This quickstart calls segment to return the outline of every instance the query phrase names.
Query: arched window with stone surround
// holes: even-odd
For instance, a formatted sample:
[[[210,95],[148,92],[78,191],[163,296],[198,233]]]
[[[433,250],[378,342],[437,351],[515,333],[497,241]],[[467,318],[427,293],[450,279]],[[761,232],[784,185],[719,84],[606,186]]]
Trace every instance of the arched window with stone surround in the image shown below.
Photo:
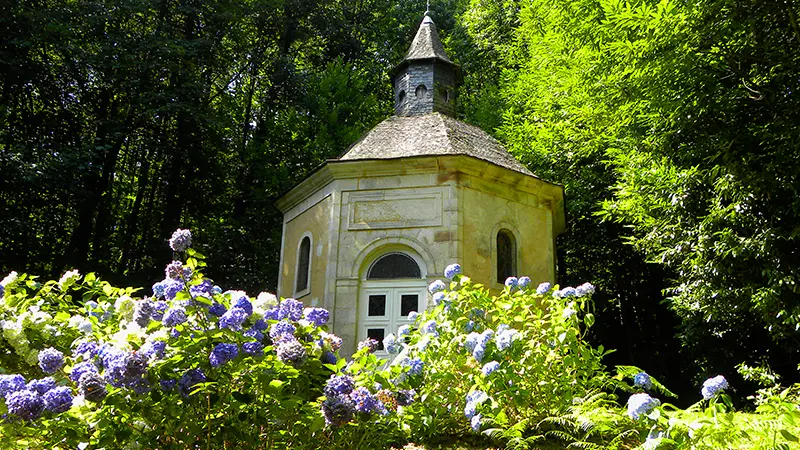
[[[294,296],[298,297],[308,293],[310,287],[311,261],[311,251],[312,243],[310,234],[306,233],[301,239],[298,248],[295,281],[295,291]]]
[[[508,230],[502,229],[497,232],[496,239],[496,256],[497,282],[503,284],[508,277],[515,276],[516,270],[516,243],[513,234]]]
[[[396,333],[399,326],[409,324],[408,315],[411,311],[421,312],[425,307],[426,293],[426,283],[425,274],[419,259],[403,251],[391,251],[377,256],[368,267],[361,281],[359,315],[359,339],[372,338],[379,342],[379,355],[383,355],[383,339],[391,333]]]

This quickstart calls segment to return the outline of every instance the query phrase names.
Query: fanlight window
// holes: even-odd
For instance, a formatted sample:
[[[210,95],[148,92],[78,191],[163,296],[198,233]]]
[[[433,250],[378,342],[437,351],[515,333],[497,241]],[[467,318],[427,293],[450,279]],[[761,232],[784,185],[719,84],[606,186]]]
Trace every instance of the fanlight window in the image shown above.
[[[514,237],[508,230],[500,230],[496,236],[497,262],[497,282],[503,284],[508,277],[514,276],[516,269],[516,251]]]
[[[390,253],[381,257],[372,264],[367,273],[367,279],[371,280],[411,278],[418,279],[422,277],[420,268],[414,259],[407,255],[402,253]]]
[[[299,247],[295,292],[300,292],[308,290],[309,278],[311,243],[311,239],[307,236],[302,239]]]

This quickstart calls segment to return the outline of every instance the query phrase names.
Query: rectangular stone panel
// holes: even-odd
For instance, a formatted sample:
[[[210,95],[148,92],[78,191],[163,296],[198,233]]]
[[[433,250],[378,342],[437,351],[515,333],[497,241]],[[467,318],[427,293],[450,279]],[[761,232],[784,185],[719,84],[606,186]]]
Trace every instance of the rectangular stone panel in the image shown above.
[[[435,189],[399,189],[376,191],[362,191],[350,193],[349,199],[348,230],[433,227],[442,226],[442,192],[440,188]]]

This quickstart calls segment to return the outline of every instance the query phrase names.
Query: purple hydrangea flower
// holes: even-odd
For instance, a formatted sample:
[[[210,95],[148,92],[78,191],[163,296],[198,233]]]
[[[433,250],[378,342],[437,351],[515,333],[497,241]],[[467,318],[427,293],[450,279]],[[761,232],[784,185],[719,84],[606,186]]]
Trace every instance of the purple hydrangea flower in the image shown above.
[[[71,408],[73,400],[72,390],[69,387],[61,386],[52,389],[46,392],[43,396],[46,409],[54,413],[62,413],[67,411]]]
[[[409,360],[404,364],[408,369],[408,374],[413,376],[421,374],[423,370],[424,366],[424,362],[419,358],[414,358]]]
[[[301,366],[307,360],[307,353],[305,348],[301,343],[294,339],[285,339],[277,347],[276,351],[278,359],[295,367]]]
[[[304,307],[302,302],[289,298],[291,299],[286,299],[281,302],[278,307],[278,316],[277,320],[288,319],[292,321],[296,321],[300,320],[303,316],[303,311]]]
[[[397,402],[399,406],[409,406],[414,401],[416,394],[416,390],[410,389],[412,390],[399,390],[396,395]]]
[[[160,358],[164,356],[166,347],[166,342],[162,340],[147,341],[139,350],[139,354],[140,353],[149,358]]]
[[[527,276],[523,276],[518,279],[518,286],[520,289],[524,289],[528,287],[531,283],[531,279]]]
[[[264,337],[264,334],[260,331],[253,328],[250,328],[242,333],[243,337],[248,337],[253,339],[256,341],[263,341]]]
[[[63,353],[51,347],[39,352],[38,358],[39,360],[39,366],[42,370],[44,372],[48,374],[53,374],[63,367],[64,363],[64,357]]]
[[[241,308],[246,312],[249,317],[253,312],[253,307],[251,303],[246,295],[240,291],[235,292],[239,295],[232,300],[231,307],[234,308]]]
[[[444,282],[440,280],[437,280],[433,282],[428,286],[428,291],[432,294],[442,291],[446,289],[446,286]]]
[[[165,273],[166,279],[180,280],[182,278],[187,279],[191,277],[192,273],[192,269],[188,267],[183,267],[182,261],[172,261],[165,269]]]
[[[659,400],[653,398],[645,393],[632,394],[627,403],[627,413],[632,419],[637,420],[643,415],[647,415],[650,411],[660,404]]]
[[[508,277],[505,281],[504,285],[510,290],[511,290],[515,289],[518,285],[518,280],[517,278],[512,276],[513,277]]]
[[[227,343],[219,343],[214,347],[209,356],[209,360],[212,367],[216,368],[234,359],[238,356],[238,345]]]
[[[167,391],[171,391],[176,386],[177,382],[177,380],[171,379],[161,379],[160,383],[162,390]]]
[[[146,299],[144,299],[136,303],[134,312],[133,321],[143,328],[146,328],[149,323],[150,323],[151,317],[154,311],[153,303]]]
[[[27,390],[21,390],[8,395],[6,399],[6,404],[9,413],[25,420],[31,421],[39,418],[44,410],[45,403],[41,395],[33,391]]]
[[[107,385],[105,380],[97,373],[87,372],[80,377],[78,384],[78,389],[80,394],[83,395],[86,400],[98,403],[103,401],[107,394]]]
[[[385,408],[381,402],[371,394],[367,388],[363,387],[359,387],[350,392],[350,398],[354,403],[356,411],[364,413],[370,413],[374,411],[379,411],[381,407]]]
[[[41,395],[43,395],[48,391],[55,388],[56,384],[55,380],[51,377],[45,377],[45,378],[34,380],[32,380],[27,384],[26,389],[36,392]]]
[[[114,353],[110,352],[108,357],[104,361],[105,370],[104,374],[107,381],[115,387],[127,387],[132,388],[140,385],[147,371],[147,359],[146,355],[139,353],[132,353],[119,351]]]
[[[726,379],[721,375],[708,379],[704,382],[701,391],[701,393],[704,399],[710,399],[723,390],[727,389],[729,385]]]
[[[582,297],[584,296],[593,294],[595,291],[595,286],[590,283],[586,282],[575,289],[577,298],[578,297]]]
[[[376,339],[368,338],[359,342],[357,347],[357,351],[360,351],[366,348],[368,353],[373,353],[380,348],[380,344]]]
[[[69,378],[74,382],[78,382],[83,374],[87,373],[91,373],[98,374],[98,369],[93,361],[84,361],[74,365],[70,373]]]
[[[567,287],[558,291],[553,295],[555,295],[561,298],[565,298],[574,297],[577,295],[577,290],[573,287]]]
[[[208,310],[210,314],[214,316],[219,317],[223,316],[227,311],[227,308],[223,305],[217,302],[213,302],[211,306],[209,306]]]
[[[203,372],[199,369],[190,369],[184,374],[178,382],[178,390],[181,395],[188,398],[191,392],[192,387],[199,383],[203,383],[206,381],[206,377]]]
[[[173,307],[166,312],[163,317],[162,322],[165,326],[172,327],[185,323],[187,321],[187,317],[186,310],[181,307]]]
[[[242,325],[245,321],[247,319],[248,315],[246,311],[240,308],[232,308],[221,316],[219,322],[219,326],[222,328],[227,328],[234,331],[239,331],[242,329]]]
[[[390,334],[384,338],[383,342],[384,348],[388,353],[390,355],[395,355],[399,353],[402,349],[402,345],[398,342],[394,334]]]
[[[294,334],[296,330],[295,326],[286,320],[282,320],[272,325],[269,334],[271,339],[276,342],[286,339],[294,339]]]
[[[200,283],[190,287],[190,293],[193,298],[200,296],[205,297],[210,299],[213,295],[211,292],[213,288],[212,284],[209,280],[205,279]]]
[[[495,361],[491,361],[483,366],[481,370],[484,376],[488,376],[489,375],[498,369],[500,365],[499,362]]]
[[[453,279],[457,275],[461,274],[461,266],[458,264],[451,264],[446,267],[444,272],[444,276],[449,279]]]
[[[326,309],[322,308],[309,308],[305,313],[305,318],[319,328],[328,322],[330,314]]]
[[[328,397],[345,396],[351,393],[355,387],[355,381],[350,375],[331,375],[324,388],[324,394]]]
[[[160,321],[162,320],[164,315],[168,308],[168,304],[164,301],[157,301],[152,303],[153,307],[153,310],[151,314],[151,317],[153,320]]]
[[[187,229],[177,229],[172,235],[169,241],[169,245],[172,250],[176,252],[182,252],[187,250],[191,246],[192,242],[192,238],[191,231]]]
[[[536,289],[537,294],[542,295],[548,292],[551,288],[551,284],[548,282],[544,282],[538,285],[537,290]]]
[[[185,288],[184,282],[177,280],[165,280],[165,287],[164,294],[165,298],[169,300],[173,300],[177,294]]]
[[[651,378],[646,372],[641,372],[634,375],[634,385],[639,386],[645,389],[650,389],[652,386],[652,382]]]
[[[260,320],[255,321],[252,327],[252,329],[260,331],[265,331],[269,328],[269,324],[264,320],[262,319],[258,319]]]
[[[25,379],[22,375],[18,374],[12,374],[10,375],[0,375],[0,397],[5,398],[11,393],[23,390],[26,388],[26,383]]]
[[[354,415],[355,410],[355,406],[352,400],[348,397],[329,397],[321,403],[321,411],[327,425],[330,426],[341,426],[351,421]]]
[[[264,349],[264,345],[260,342],[247,342],[242,345],[243,351],[248,354],[252,356],[263,356]]]

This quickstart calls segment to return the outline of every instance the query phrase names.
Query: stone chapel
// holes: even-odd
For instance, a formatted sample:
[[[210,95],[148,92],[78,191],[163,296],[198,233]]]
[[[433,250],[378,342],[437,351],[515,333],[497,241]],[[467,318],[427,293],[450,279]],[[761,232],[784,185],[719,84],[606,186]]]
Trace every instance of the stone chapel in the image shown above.
[[[390,72],[394,91],[395,114],[372,129],[337,159],[328,161],[275,202],[283,215],[278,296],[299,299],[307,306],[323,306],[331,312],[329,328],[345,341],[341,353],[349,356],[360,340],[370,337],[379,341],[407,322],[408,313],[425,309],[430,301],[426,286],[440,277],[446,265],[459,262],[465,275],[491,289],[501,290],[506,277],[528,275],[535,284],[555,279],[555,239],[565,228],[563,187],[539,179],[509,153],[497,140],[478,128],[456,119],[461,69],[447,57],[433,21],[427,12],[404,60]]]

